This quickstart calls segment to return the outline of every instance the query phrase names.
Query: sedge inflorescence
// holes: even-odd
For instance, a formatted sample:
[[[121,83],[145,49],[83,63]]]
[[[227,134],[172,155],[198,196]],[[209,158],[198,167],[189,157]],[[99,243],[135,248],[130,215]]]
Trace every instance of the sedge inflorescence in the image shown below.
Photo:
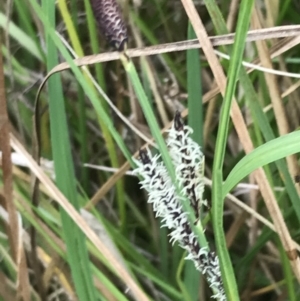
[[[92,7],[98,26],[100,30],[105,36],[109,43],[115,48],[120,51],[125,50],[127,41],[128,40],[127,29],[122,17],[120,9],[116,0],[91,0]]]
[[[148,192],[148,202],[152,204],[157,217],[161,217],[162,227],[167,227],[170,231],[170,242],[174,243],[178,242],[181,247],[186,250],[188,254],[186,258],[193,261],[197,270],[203,274],[214,293],[212,297],[222,301],[227,300],[225,294],[222,281],[218,257],[215,252],[209,250],[208,247],[201,247],[196,236],[193,232],[187,217],[187,213],[183,210],[181,203],[188,201],[193,211],[196,219],[195,223],[199,222],[201,209],[208,204],[203,200],[204,184],[204,156],[198,144],[189,137],[193,130],[185,125],[179,113],[176,113],[172,127],[168,133],[167,145],[176,172],[176,176],[178,184],[181,189],[180,193],[177,193],[176,187],[172,181],[164,164],[161,160],[159,155],[152,156],[150,149],[140,150],[139,160],[135,160],[137,167],[134,172],[144,178],[140,183],[142,187]]]

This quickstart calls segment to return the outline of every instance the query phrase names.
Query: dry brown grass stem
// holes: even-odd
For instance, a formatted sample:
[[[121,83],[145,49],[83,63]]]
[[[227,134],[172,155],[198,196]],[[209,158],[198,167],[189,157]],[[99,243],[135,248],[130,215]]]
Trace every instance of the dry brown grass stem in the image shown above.
[[[18,214],[13,199],[13,180],[12,173],[11,150],[9,133],[10,135],[10,127],[7,109],[7,103],[5,87],[4,68],[2,56],[2,52],[0,50],[0,149],[2,153],[3,189],[3,195],[0,191],[0,196],[2,203],[8,214],[8,220],[6,226],[10,247],[12,252],[12,256],[17,266],[17,296],[25,301],[30,301],[30,289],[26,259],[21,237],[22,228],[18,220]],[[0,41],[0,49],[1,47],[1,39]]]
[[[283,26],[279,27],[276,27],[248,32],[248,41],[253,41],[257,39],[277,37],[287,37],[273,46],[270,50],[270,56],[273,58],[283,53],[299,43],[300,39],[300,35],[290,38],[288,37],[300,33],[300,26]],[[127,50],[126,54],[132,57],[143,55],[149,55],[166,52],[183,50],[185,49],[200,48],[198,40],[190,40],[192,41],[179,42],[177,43],[163,44],[151,47],[132,49]],[[118,59],[120,55],[119,52],[110,52],[102,54],[89,56],[73,60],[79,66],[80,66]],[[44,79],[38,90],[36,99],[38,100],[41,90],[52,74],[71,68],[67,63],[62,63],[53,68]],[[223,45],[233,43],[234,38],[234,34],[230,34],[214,37],[209,37],[214,45]],[[204,103],[216,96],[220,91],[218,85],[217,87],[209,91],[203,98]],[[255,65],[260,63],[259,59],[252,61]],[[187,115],[187,109],[182,113],[183,117]],[[93,196],[93,203],[96,203],[100,199],[96,200]],[[184,49],[176,46],[186,45]],[[109,180],[111,185],[116,183]],[[249,73],[253,70],[249,69]],[[168,124],[165,128],[169,128]],[[103,191],[107,191],[107,187]],[[96,194],[100,196],[102,193]]]
[[[280,135],[284,135],[289,133],[290,131],[287,118],[282,100],[281,94],[279,90],[279,82],[277,76],[273,74],[269,73],[264,73],[264,75],[272,104],[273,109],[277,125]],[[263,41],[256,41],[259,56],[261,63],[261,65],[270,69],[273,69],[271,58],[268,49],[267,44]],[[291,175],[296,175],[299,171],[298,166],[297,159],[295,155],[286,157],[289,171]],[[252,26],[256,29],[260,29],[262,26],[261,21],[261,17],[258,10],[255,6],[252,17]],[[300,195],[300,186],[296,185],[296,189]]]
[[[233,30],[239,8],[239,0],[232,0],[230,3],[229,13],[228,16],[226,24],[228,29],[228,32],[232,32],[232,30]]]
[[[151,65],[151,61],[146,57],[142,57],[140,58],[141,62],[141,65],[144,65],[145,71],[147,74],[148,79],[151,90],[153,94],[154,100],[156,104],[159,115],[162,122],[165,127],[169,122],[169,121],[165,108],[163,100],[159,92],[159,87],[157,86],[157,82],[155,79],[154,75],[153,68]],[[135,42],[138,47],[143,47],[143,41],[139,31],[134,25],[132,21],[131,20],[130,24],[133,35]]]
[[[185,50],[202,48],[202,46],[197,39],[195,40],[182,41],[173,43],[162,44],[141,48],[130,49],[126,50],[126,54],[130,57],[137,57],[154,55],[172,52],[183,51]],[[253,41],[288,37],[300,35],[300,25],[289,25],[287,26],[281,26],[264,29],[249,31],[247,37],[247,42],[253,42]],[[120,52],[114,51],[116,52],[109,52],[93,55],[83,57],[74,60],[74,62],[77,66],[92,65],[97,63],[111,61],[120,59]],[[233,44],[235,33],[209,37],[210,40],[213,46],[228,45]],[[54,73],[71,68],[68,63],[61,63],[52,69],[48,76]]]
[[[10,142],[12,147],[17,153],[22,154],[25,158],[27,162],[28,166],[33,173],[39,180],[47,189],[50,195],[68,214],[72,219],[95,246],[103,255],[112,268],[112,269],[128,287],[137,300],[148,301],[149,299],[136,283],[134,279],[131,276],[111,253],[109,249],[102,242],[96,234],[90,228],[81,216],[44,172],[41,168],[14,135],[10,134]]]
[[[13,198],[12,194],[13,190],[12,173],[11,150],[9,142],[9,134],[10,130],[9,125],[9,119],[7,111],[7,104],[5,88],[4,69],[3,61],[2,56],[2,52],[0,52],[0,149],[2,152],[2,159],[3,181],[3,188],[4,206],[8,213],[9,219],[8,230],[8,234],[10,246],[13,256],[14,260],[17,261],[17,253],[19,233],[19,229],[17,213],[16,209],[13,202]]]
[[[300,261],[295,248],[295,244],[292,239],[285,223],[281,212],[272,189],[270,185],[263,169],[259,168],[253,173],[256,181],[259,186],[262,195],[267,208],[272,219],[277,232],[284,248],[290,260],[291,265],[298,282],[300,282]],[[192,0],[182,0],[183,5],[194,29],[197,37],[213,73],[222,95],[225,96],[226,84],[227,80],[223,70],[213,50],[213,46],[208,36],[205,28],[197,12]],[[241,143],[246,153],[251,152],[254,148],[241,112],[239,107],[235,99],[233,99],[231,111],[231,118]]]

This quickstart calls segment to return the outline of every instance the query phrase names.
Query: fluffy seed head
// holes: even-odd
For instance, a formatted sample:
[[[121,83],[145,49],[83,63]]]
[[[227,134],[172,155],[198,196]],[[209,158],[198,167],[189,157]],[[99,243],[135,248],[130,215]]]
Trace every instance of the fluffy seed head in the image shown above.
[[[120,9],[116,1],[117,0],[91,0],[92,7],[96,20],[101,32],[103,33],[110,44],[118,50],[121,51],[125,48],[128,38],[127,33],[127,29],[121,15]]]
[[[177,241],[181,247],[187,251],[188,255],[186,258],[193,261],[196,267],[206,278],[214,293],[211,297],[221,301],[227,301],[221,276],[219,261],[217,255],[206,247],[201,247],[196,236],[192,230],[187,217],[187,213],[183,211],[181,203],[188,201],[193,209],[197,220],[200,218],[199,209],[207,203],[203,200],[204,182],[203,176],[204,162],[204,156],[198,144],[192,140],[190,136],[192,129],[187,126],[185,126],[180,114],[176,112],[173,125],[168,134],[167,144],[169,148],[170,155],[174,165],[178,182],[182,187],[181,195],[177,193],[175,186],[170,177],[166,168],[159,155],[152,156],[150,149],[140,150],[139,156],[139,160],[134,160],[137,166],[134,172],[144,178],[140,183],[142,187],[148,192],[148,202],[152,204],[157,217],[161,217],[162,227],[167,227],[170,231],[170,241],[173,245]]]
[[[148,149],[139,151],[139,160],[135,160],[137,167],[134,172],[144,177],[140,184],[149,194],[148,202],[152,204],[156,217],[160,217],[162,222],[162,227],[167,227],[170,231],[170,241],[173,245],[177,241],[180,246],[188,252],[186,259],[192,260],[197,268],[206,278],[214,293],[212,297],[220,301],[227,301],[224,289],[219,264],[218,257],[206,247],[201,248],[199,244],[196,236],[193,232],[187,219],[187,215],[182,208],[179,195],[177,195],[176,190],[159,155],[152,156],[150,151]],[[176,129],[180,122],[176,120],[174,126]],[[187,129],[182,122],[182,130]]]

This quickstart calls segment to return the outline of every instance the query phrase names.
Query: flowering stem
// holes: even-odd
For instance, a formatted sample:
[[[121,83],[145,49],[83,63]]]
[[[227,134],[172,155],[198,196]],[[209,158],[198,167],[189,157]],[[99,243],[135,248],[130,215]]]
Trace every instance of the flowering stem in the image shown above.
[[[178,185],[177,181],[174,167],[171,159],[165,142],[162,136],[151,106],[142,86],[136,70],[134,65],[130,59],[124,53],[121,57],[121,61],[133,85],[135,92],[136,93],[146,119],[152,134],[157,144],[164,163],[168,171],[170,177],[175,186],[177,193],[181,194],[179,185]],[[204,246],[208,245],[207,241],[200,227],[194,225],[195,215],[192,209],[187,202],[182,202],[183,210],[187,213],[187,217],[191,225],[192,230],[198,238],[200,245]]]
[[[214,252],[210,251],[201,223],[199,211],[201,206],[206,204],[202,199],[204,187],[203,173],[204,157],[198,144],[189,137],[192,132],[191,128],[185,126],[179,112],[175,116],[173,126],[169,132],[167,143],[169,150],[162,136],[150,104],[142,86],[132,61],[123,53],[121,60],[124,67],[131,81],[153,136],[160,150],[160,156],[152,156],[149,150],[140,150],[140,161],[136,161],[137,169],[134,171],[145,179],[141,181],[141,186],[149,192],[149,198],[148,202],[153,204],[153,209],[156,213],[156,216],[162,218],[163,226],[171,230],[170,234],[172,243],[177,241],[181,247],[188,251],[188,255],[185,259],[189,259],[194,262],[196,269],[200,271],[206,278],[214,294],[214,298],[223,301],[227,301],[224,291],[219,264],[218,258]],[[161,157],[163,162],[157,160]]]

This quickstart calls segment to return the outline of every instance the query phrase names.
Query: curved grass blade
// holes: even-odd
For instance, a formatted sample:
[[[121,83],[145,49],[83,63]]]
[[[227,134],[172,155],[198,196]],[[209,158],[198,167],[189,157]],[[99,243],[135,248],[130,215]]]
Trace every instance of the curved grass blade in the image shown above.
[[[256,169],[270,163],[283,158],[290,155],[300,152],[300,130],[295,132],[291,133],[272,140],[260,146],[240,160],[232,170],[225,181],[223,187],[223,197],[240,181]]]

